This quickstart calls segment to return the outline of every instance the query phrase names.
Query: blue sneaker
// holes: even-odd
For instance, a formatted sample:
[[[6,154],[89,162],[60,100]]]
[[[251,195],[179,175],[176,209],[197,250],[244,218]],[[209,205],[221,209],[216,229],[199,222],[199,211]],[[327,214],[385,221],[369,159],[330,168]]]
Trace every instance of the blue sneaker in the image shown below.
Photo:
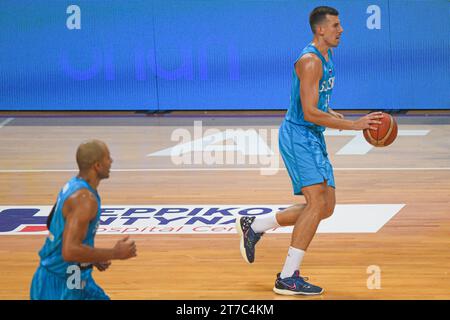
[[[251,225],[255,219],[255,217],[237,217],[236,220],[236,228],[241,238],[240,244],[240,248],[241,254],[247,263],[253,263],[255,258],[255,247],[257,243],[260,239],[263,233],[257,233],[252,230]]]
[[[280,278],[280,273],[278,273],[277,277],[273,291],[278,294],[285,295],[318,295],[324,292],[322,288],[313,285],[305,281],[309,278],[304,278],[299,275],[299,271],[297,269],[292,276],[293,277]]]

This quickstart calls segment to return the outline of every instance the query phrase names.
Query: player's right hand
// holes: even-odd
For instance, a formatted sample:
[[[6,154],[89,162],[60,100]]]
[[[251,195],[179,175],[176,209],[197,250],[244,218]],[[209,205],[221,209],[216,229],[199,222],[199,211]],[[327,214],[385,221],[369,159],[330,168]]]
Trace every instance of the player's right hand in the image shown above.
[[[353,129],[356,130],[361,130],[368,129],[377,130],[377,126],[374,125],[377,124],[381,124],[381,122],[379,119],[383,118],[382,112],[373,112],[353,122]]]
[[[113,249],[115,258],[118,259],[122,260],[131,258],[137,256],[137,254],[135,242],[129,239],[129,236],[126,236],[126,237],[118,241]]]

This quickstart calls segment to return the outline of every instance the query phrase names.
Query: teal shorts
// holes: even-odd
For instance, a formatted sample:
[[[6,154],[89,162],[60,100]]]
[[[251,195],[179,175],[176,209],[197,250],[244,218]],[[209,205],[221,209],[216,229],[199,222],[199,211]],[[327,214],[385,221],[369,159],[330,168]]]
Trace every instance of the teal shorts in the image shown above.
[[[91,271],[81,276],[82,289],[70,289],[67,283],[67,279],[49,271],[40,265],[33,277],[30,292],[30,296],[31,300],[110,300],[109,296],[97,285],[91,275]]]
[[[292,182],[294,194],[299,195],[303,194],[301,190],[304,187],[325,182],[330,186],[335,188],[335,184],[333,170],[332,166],[329,160],[324,137],[322,132],[284,120],[279,129],[279,149]]]

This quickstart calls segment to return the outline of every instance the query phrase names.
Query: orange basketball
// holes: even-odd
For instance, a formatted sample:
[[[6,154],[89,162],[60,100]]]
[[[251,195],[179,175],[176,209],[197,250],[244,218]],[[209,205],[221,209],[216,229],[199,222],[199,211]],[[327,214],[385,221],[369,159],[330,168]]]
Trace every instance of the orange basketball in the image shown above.
[[[398,131],[398,127],[395,118],[390,115],[391,114],[383,113],[382,112],[383,118],[380,118],[381,124],[372,125],[378,127],[378,130],[368,129],[363,129],[364,136],[367,142],[376,147],[384,147],[390,145],[396,139]]]

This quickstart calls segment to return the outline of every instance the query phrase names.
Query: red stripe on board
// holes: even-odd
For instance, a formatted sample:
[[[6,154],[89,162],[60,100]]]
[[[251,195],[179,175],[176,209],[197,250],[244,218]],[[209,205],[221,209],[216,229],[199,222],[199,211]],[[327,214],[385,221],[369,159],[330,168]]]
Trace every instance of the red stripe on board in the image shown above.
[[[26,226],[19,232],[38,232],[47,231],[47,227],[44,225],[39,225],[37,226]]]

